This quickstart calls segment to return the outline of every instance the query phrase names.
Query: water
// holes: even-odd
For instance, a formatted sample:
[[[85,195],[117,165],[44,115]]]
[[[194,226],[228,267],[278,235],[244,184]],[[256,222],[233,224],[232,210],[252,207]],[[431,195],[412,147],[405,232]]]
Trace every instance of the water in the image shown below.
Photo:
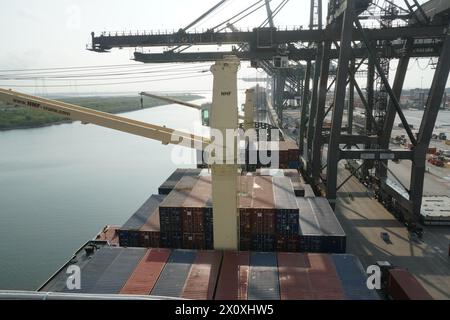
[[[71,254],[107,224],[121,225],[151,195],[176,167],[194,167],[194,164],[177,165],[171,161],[172,147],[144,138],[92,125],[76,122],[41,128],[0,132],[0,289],[35,289],[51,276],[54,271],[70,258]],[[127,117],[192,132],[194,122],[199,122],[199,111],[181,106],[169,105],[122,114]],[[200,100],[195,103],[202,103],[206,100]]]

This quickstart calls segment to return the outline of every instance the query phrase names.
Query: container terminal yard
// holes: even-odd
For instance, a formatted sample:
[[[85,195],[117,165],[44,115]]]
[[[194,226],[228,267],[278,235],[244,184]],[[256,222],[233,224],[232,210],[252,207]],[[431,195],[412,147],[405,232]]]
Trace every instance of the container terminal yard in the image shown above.
[[[199,110],[201,123],[211,129],[210,136],[181,131],[5,88],[0,88],[0,101],[139,136],[196,151],[197,167],[177,169],[137,206],[135,213],[122,225],[109,225],[80,247],[66,263],[35,291],[0,291],[0,299],[141,299],[251,300],[450,300],[450,170],[446,146],[450,146],[445,130],[434,130],[440,111],[448,107],[445,89],[450,69],[450,2],[438,0],[371,1],[367,0],[310,0],[310,19],[307,27],[277,28],[273,21],[289,0],[280,1],[276,6],[269,0],[259,0],[218,26],[199,32],[191,27],[223,7],[229,1],[221,0],[186,27],[173,32],[92,32],[88,51],[112,55],[117,48],[137,48],[132,59],[147,64],[208,62],[213,76],[212,103],[200,105],[147,92],[139,92],[141,99],[155,98]],[[433,79],[426,98],[421,99],[423,112],[419,125],[410,126],[401,92],[412,60],[419,57],[432,60]],[[266,83],[251,85],[245,91],[245,104],[238,108],[238,72],[243,61],[267,74]],[[257,10],[264,10],[268,16],[261,25],[245,31],[233,25]],[[145,51],[150,48],[164,48],[163,52]],[[216,45],[220,50],[205,51]],[[230,130],[235,136],[228,140]]]

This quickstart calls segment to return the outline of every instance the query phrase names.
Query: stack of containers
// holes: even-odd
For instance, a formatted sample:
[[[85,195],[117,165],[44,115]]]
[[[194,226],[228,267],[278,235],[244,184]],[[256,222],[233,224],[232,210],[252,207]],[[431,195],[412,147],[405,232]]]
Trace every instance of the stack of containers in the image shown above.
[[[276,216],[272,181],[272,177],[260,176],[255,176],[253,190],[253,204],[252,204],[250,220],[251,226],[251,250],[264,251],[275,251]]]
[[[111,247],[104,245],[97,245],[98,249],[92,253],[82,250],[77,252],[76,257],[59,270],[57,274],[38,290],[43,291],[101,294],[131,294],[160,296],[191,299],[243,300],[250,299],[290,300],[303,299],[379,299],[375,290],[368,289],[366,284],[367,276],[357,258],[353,255],[279,252],[217,251],[213,250],[198,251],[194,250],[151,248],[153,249]],[[390,269],[389,295],[396,299],[427,299],[431,298],[419,283],[406,270]],[[67,289],[67,268],[75,262],[81,269],[81,288],[72,290]]]
[[[276,247],[277,251],[291,251],[295,252],[299,250],[298,243],[299,245],[299,209],[294,195],[292,192],[292,184],[290,179],[285,177],[273,177],[273,185],[274,199],[276,211]]]
[[[155,211],[149,218],[145,224],[139,229],[139,247],[161,247],[160,234],[160,221],[159,206]]]
[[[161,232],[160,235],[161,246],[171,248],[181,248],[183,240],[182,227],[182,206],[186,199],[190,194],[198,179],[198,177],[187,176],[183,176],[173,189],[165,198],[161,203],[159,207]]]
[[[183,242],[183,248],[188,249],[212,249],[212,227],[212,208],[211,204],[212,184],[210,176],[200,176],[188,196],[182,205],[182,220]]]
[[[299,225],[300,229],[299,234],[299,250],[303,252],[338,253],[345,253],[346,245],[346,236],[327,200],[327,199],[319,197],[311,198],[306,198],[296,197],[300,213],[299,218]]]
[[[138,247],[142,246],[141,241],[141,227],[151,233],[157,233],[152,235],[147,233],[148,237],[150,235],[153,240],[149,240],[149,244],[153,246],[159,246],[159,241],[154,237],[158,238],[159,228],[158,221],[158,207],[165,197],[164,195],[152,195],[125,223],[118,231],[120,246],[127,247]]]
[[[201,169],[179,168],[177,168],[168,178],[158,189],[158,193],[162,195],[166,195],[170,193],[178,182],[180,181],[183,176],[190,176],[194,177],[199,175],[201,173]]]

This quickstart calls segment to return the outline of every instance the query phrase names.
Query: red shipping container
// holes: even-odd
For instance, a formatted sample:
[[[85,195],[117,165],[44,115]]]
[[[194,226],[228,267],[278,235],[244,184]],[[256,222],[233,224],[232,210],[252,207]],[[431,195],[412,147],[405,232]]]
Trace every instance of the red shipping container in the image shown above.
[[[223,255],[222,265],[215,295],[215,300],[247,300],[247,294],[249,270],[249,252],[237,251],[225,251]]]
[[[309,299],[320,300],[331,299],[336,300],[345,299],[345,295],[333,263],[329,255],[323,254],[289,253],[280,253],[278,255],[278,261],[281,299],[293,299],[297,300],[304,299]]]
[[[309,253],[308,256],[309,262],[311,267],[309,271],[309,278],[312,291],[315,295],[315,299],[331,299],[335,300],[345,299],[345,295],[338,275],[333,262],[331,259],[330,255],[324,254],[317,254]]]
[[[280,296],[281,300],[300,300],[313,299],[313,294],[311,291],[309,280],[308,271],[310,267],[307,254],[299,253],[285,253],[280,252],[277,254],[278,258],[278,266],[280,289]]]
[[[216,286],[219,270],[222,258],[222,252],[218,251],[199,251],[196,256],[194,263],[193,263],[189,274],[181,297],[186,299],[203,300],[213,300],[214,292]]]
[[[182,227],[184,232],[193,232],[197,233],[200,232],[204,232],[204,217],[203,208],[194,208],[191,207],[187,208],[183,208],[182,215]]]
[[[121,290],[119,294],[125,294],[148,295],[151,291],[156,283],[162,270],[164,267],[167,260],[171,253],[171,249],[157,249],[149,249],[145,255],[141,260]]]
[[[205,249],[204,233],[183,233],[183,248],[186,249]]]
[[[413,275],[406,270],[402,269],[389,269],[388,288],[388,293],[392,299],[397,300],[430,300],[434,299],[431,296],[423,287]]]
[[[185,200],[182,206],[182,228],[183,232],[194,233],[199,233],[204,232],[204,209],[212,195],[212,191],[211,176],[200,176],[197,182],[192,189],[188,196]]]

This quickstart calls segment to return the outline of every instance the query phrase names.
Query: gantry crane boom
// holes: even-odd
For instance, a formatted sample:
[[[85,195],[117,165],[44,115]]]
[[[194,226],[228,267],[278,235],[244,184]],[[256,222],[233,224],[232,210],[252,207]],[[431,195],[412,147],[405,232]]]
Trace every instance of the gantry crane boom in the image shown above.
[[[76,105],[38,97],[10,90],[0,89],[0,100],[13,105],[26,107],[43,111],[80,121],[90,123],[120,131],[133,134],[162,142],[164,144],[180,144],[184,146],[200,150],[203,150],[210,142],[209,138],[198,136],[180,131],[135,120],[91,109],[82,107]]]

